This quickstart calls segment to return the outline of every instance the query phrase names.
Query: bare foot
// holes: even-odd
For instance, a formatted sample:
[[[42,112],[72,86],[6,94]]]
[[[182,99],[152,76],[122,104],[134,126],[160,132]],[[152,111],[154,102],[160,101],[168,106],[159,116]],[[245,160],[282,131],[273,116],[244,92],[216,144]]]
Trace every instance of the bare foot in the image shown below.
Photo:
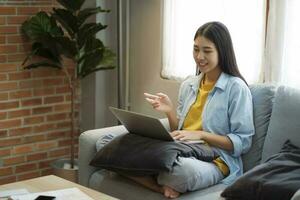
[[[163,193],[165,197],[173,199],[179,197],[180,193],[171,188],[167,186],[163,186]]]

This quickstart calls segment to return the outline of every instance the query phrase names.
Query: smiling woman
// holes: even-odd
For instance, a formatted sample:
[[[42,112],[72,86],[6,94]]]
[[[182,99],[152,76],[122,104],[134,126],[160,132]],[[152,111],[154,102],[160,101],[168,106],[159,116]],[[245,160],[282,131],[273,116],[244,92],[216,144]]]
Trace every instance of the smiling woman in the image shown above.
[[[193,45],[193,33],[200,25],[210,21],[219,21],[225,23],[232,35],[238,66],[248,83],[258,82],[263,53],[262,49],[264,36],[265,2],[260,0],[246,1],[235,1],[215,0],[210,1],[202,0],[189,0],[191,1],[178,0],[174,1],[170,0],[164,0],[163,17],[163,47],[162,76],[166,78],[183,80],[188,75],[195,74],[195,64],[191,53]]]

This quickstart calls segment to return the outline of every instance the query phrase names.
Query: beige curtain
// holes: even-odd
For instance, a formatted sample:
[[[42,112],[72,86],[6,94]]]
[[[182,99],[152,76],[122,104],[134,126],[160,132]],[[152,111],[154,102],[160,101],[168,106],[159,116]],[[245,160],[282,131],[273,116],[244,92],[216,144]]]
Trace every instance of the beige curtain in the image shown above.
[[[300,71],[299,57],[300,47],[300,20],[300,0],[270,0],[270,6],[268,24],[268,30],[267,35],[264,65],[264,76],[265,82],[286,85],[298,88],[300,89],[300,77],[299,79]]]

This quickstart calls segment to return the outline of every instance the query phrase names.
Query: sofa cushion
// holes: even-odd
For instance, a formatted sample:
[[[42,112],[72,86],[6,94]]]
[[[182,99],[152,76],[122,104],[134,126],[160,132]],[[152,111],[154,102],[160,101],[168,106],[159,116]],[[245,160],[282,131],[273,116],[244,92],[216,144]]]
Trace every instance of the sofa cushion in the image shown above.
[[[280,86],[276,92],[274,104],[271,117],[269,126],[263,149],[262,158],[262,162],[275,153],[279,152],[280,148],[287,139],[291,140],[296,146],[300,146],[300,90],[295,89],[290,87]]]
[[[135,176],[155,175],[162,171],[171,171],[178,156],[187,157],[194,157],[201,160],[210,162],[214,159],[219,156],[214,149],[205,144],[193,143],[186,143],[165,141],[144,137],[130,133],[122,135],[116,137],[98,151],[90,163],[92,166],[99,167],[117,172]]]
[[[232,185],[226,188],[220,195],[224,197],[228,200],[246,200],[261,199],[284,200],[290,200],[293,195],[298,189],[300,186],[300,148],[294,145],[288,140],[284,145],[282,149],[279,153],[275,154],[269,158],[266,162],[261,164],[250,170],[242,176]]]
[[[255,130],[255,134],[252,140],[252,145],[250,149],[247,153],[242,156],[244,169],[245,172],[252,168],[260,163],[263,146],[268,127],[272,110],[272,109],[276,87],[272,85],[260,84],[256,84],[254,85],[250,85],[250,90],[252,95],[253,101],[253,111]]]

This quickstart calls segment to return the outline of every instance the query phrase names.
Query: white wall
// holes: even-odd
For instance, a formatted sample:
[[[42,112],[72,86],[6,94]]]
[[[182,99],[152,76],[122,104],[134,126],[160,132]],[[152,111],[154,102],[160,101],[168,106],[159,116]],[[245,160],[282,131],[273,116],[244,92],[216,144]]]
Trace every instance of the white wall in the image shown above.
[[[112,70],[99,71],[95,72],[84,78],[81,82],[81,88],[82,92],[81,97],[81,131],[115,125],[117,121],[108,109],[108,106],[117,106],[117,68]],[[105,45],[109,47],[115,52],[117,52],[117,44],[116,40],[117,36],[116,25],[116,1],[104,0],[87,0],[84,6],[87,7],[93,7],[100,6],[105,9],[109,9],[112,11],[109,13],[101,14],[96,17],[88,19],[91,21],[96,21],[109,26],[103,31],[99,31],[98,37],[103,41]]]
[[[162,65],[162,41],[162,0],[130,0],[130,74],[130,106],[131,110],[145,113],[161,117],[157,112],[153,111],[152,107],[145,102],[143,94],[145,92],[153,93],[160,92],[167,93],[176,105],[177,99],[179,82],[164,79],[160,76]]]
[[[124,34],[129,33],[129,42],[125,48],[126,41],[123,41],[122,54],[125,59],[123,63],[122,70],[126,69],[125,63],[128,63],[129,71],[122,74],[124,80],[125,73],[129,75],[128,85],[129,85],[129,105],[130,110],[160,117],[164,117],[164,115],[160,114],[153,110],[151,106],[145,102],[143,94],[145,92],[153,93],[160,92],[167,93],[176,105],[179,83],[175,81],[163,79],[160,75],[161,71],[162,55],[161,43],[162,23],[162,0],[121,0],[124,7],[128,1],[129,5],[126,11],[129,13],[129,20],[124,19],[125,15],[122,18],[122,25],[124,29],[121,30],[123,40],[126,38]],[[98,128],[116,125],[117,122],[108,109],[108,106],[118,106],[117,95],[117,90],[118,86],[117,79],[117,69],[108,71],[100,71],[90,75],[82,81],[82,94],[81,117],[81,123],[82,131],[90,129]],[[111,10],[110,14],[100,16],[98,19],[108,25],[108,28],[100,34],[101,39],[109,46],[117,52],[117,22],[116,18],[117,14],[116,0],[87,0],[87,6],[93,6],[100,5],[107,9]],[[126,48],[129,53],[128,62],[126,59]],[[121,89],[123,95],[122,99],[124,99],[124,84]],[[126,31],[126,20],[129,24],[128,31]]]
[[[109,70],[101,71],[96,72],[96,77],[95,82],[96,86],[95,95],[95,128],[109,126],[117,123],[117,121],[111,113],[108,108],[110,106],[116,107],[118,103],[117,93],[118,83],[117,78],[117,73],[118,67],[113,70]],[[100,31],[97,36],[104,42],[104,44],[110,48],[117,54],[117,1],[107,0],[97,0],[97,6],[100,6],[105,9],[109,9],[111,11],[108,13],[100,13],[97,17],[97,22],[101,22],[103,24],[108,26],[104,31]]]

